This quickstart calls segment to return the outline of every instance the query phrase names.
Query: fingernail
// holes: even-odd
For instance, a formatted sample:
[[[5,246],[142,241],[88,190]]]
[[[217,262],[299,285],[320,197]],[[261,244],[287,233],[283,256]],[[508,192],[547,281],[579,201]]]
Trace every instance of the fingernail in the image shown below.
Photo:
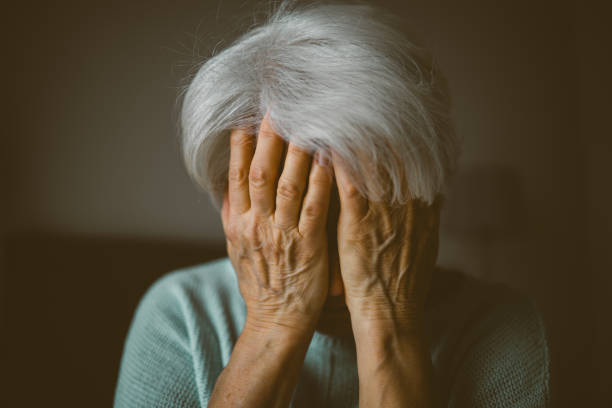
[[[319,164],[319,165],[327,167],[329,163],[329,158],[322,154],[320,153],[322,152],[318,151],[315,154],[315,158]]]

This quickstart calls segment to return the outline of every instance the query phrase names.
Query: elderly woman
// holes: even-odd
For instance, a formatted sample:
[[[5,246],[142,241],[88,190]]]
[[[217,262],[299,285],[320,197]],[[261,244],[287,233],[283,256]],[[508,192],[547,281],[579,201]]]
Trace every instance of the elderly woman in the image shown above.
[[[209,193],[221,214],[229,257],[171,273],[154,284],[139,305],[126,342],[115,399],[116,407],[435,407],[539,407],[548,405],[548,355],[542,321],[529,299],[502,287],[484,284],[462,274],[436,267],[440,210],[444,190],[460,149],[451,123],[448,93],[443,78],[426,51],[409,40],[400,28],[402,21],[367,5],[313,5],[296,8],[283,4],[261,25],[253,28],[202,66],[186,92],[182,112],[183,152],[189,174]]]

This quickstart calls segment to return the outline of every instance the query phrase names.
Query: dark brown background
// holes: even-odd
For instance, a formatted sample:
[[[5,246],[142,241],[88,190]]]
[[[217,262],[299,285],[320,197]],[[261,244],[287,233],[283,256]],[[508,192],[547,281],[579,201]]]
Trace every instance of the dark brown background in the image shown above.
[[[256,4],[248,1],[78,1],[49,2],[35,1],[3,11],[4,89],[0,168],[3,186],[0,192],[2,330],[2,406],[111,406],[124,338],[137,301],[154,279],[171,270],[224,255],[221,223],[205,195],[198,193],[181,168],[176,141],[176,101],[178,89],[198,53],[204,55],[221,40],[223,46],[247,22]],[[550,336],[554,406],[609,406],[612,377],[604,367],[612,367],[610,226],[611,222],[610,165],[610,26],[605,8],[595,2],[422,0],[377,2],[402,14],[432,50],[448,78],[454,98],[457,129],[465,141],[460,170],[445,212],[439,263],[455,266],[486,279],[504,282],[533,296],[544,315]]]

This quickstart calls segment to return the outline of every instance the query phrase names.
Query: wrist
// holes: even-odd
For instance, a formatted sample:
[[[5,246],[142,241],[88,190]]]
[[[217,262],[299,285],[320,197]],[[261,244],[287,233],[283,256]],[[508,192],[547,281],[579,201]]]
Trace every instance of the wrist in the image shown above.
[[[370,382],[379,377],[385,378],[390,375],[402,378],[410,378],[407,384],[421,384],[417,388],[423,391],[430,389],[433,368],[427,336],[422,326],[412,325],[408,328],[396,325],[379,324],[381,322],[370,322],[369,330],[365,329],[369,326],[362,326],[362,330],[354,332],[358,365],[359,369],[360,384]]]
[[[306,337],[313,334],[320,315],[321,308],[288,306],[281,308],[273,308],[257,303],[247,304],[247,312],[245,324],[245,328],[251,331],[261,333],[266,333],[271,332],[284,337],[292,335],[300,337]]]
[[[412,327],[408,328],[395,325],[381,324],[378,322],[370,322],[373,324],[363,325],[358,328],[353,330],[357,351],[363,350],[373,356],[378,356],[378,359],[384,358],[406,352],[410,353],[418,350],[427,349],[427,339],[424,330],[421,328]]]
[[[354,302],[349,307],[352,328],[355,336],[379,337],[382,336],[403,336],[408,337],[419,336],[424,331],[423,310],[418,305],[392,304],[385,302],[377,303],[367,299],[366,301]]]
[[[407,353],[412,354],[415,350],[426,349],[426,335],[424,325],[423,313],[415,307],[407,308],[388,307],[376,309],[365,307],[351,309],[351,322],[357,350],[363,350],[373,356],[378,356],[374,359],[381,361],[395,354]]]
[[[232,351],[230,360],[221,373],[216,382],[209,406],[263,406],[268,407],[287,406],[298,378],[311,338],[312,334],[307,331],[300,331],[280,325],[264,325],[260,322],[247,317],[244,327]]]
[[[267,344],[271,344],[277,346],[286,346],[291,347],[307,345],[309,344],[314,332],[314,326],[306,324],[302,325],[296,324],[289,324],[282,322],[263,320],[255,318],[250,318],[247,313],[247,318],[241,336],[246,342],[254,342]]]
[[[433,367],[430,350],[425,336],[421,334],[389,331],[379,331],[368,336],[356,338],[356,345],[358,369],[360,396],[360,406],[408,406],[431,407],[435,406],[434,382]],[[389,391],[381,394],[381,390]]]

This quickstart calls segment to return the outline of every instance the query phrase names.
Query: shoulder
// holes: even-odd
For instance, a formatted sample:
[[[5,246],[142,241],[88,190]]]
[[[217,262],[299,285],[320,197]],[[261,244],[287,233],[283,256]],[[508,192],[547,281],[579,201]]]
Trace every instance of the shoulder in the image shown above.
[[[235,278],[231,264],[228,258],[221,258],[209,262],[182,268],[171,271],[160,278],[153,283],[142,298],[140,306],[155,305],[162,305],[168,302],[175,302],[180,299],[185,297],[194,296],[202,297],[206,299],[214,298],[227,299],[233,297],[235,288]]]
[[[453,374],[450,386],[450,406],[459,407],[544,407],[549,405],[549,355],[545,327],[535,303],[526,295],[505,285],[489,283],[470,277],[447,271],[442,274],[443,286],[447,285],[447,294],[438,299],[447,316],[454,320],[445,334],[454,341],[452,347],[448,347]]]
[[[131,324],[124,348],[115,398],[115,406],[181,406],[194,406],[198,401],[205,405],[217,377],[229,358],[232,347],[241,327],[242,301],[231,264],[226,257],[210,262],[174,270],[155,281],[140,300]]]
[[[153,316],[158,321],[163,319],[180,333],[190,337],[206,335],[214,332],[214,338],[221,342],[234,342],[240,331],[245,312],[245,308],[231,262],[228,258],[222,258],[209,262],[173,270],[153,283],[141,300],[134,319],[136,325],[139,319],[148,320],[147,316]]]

